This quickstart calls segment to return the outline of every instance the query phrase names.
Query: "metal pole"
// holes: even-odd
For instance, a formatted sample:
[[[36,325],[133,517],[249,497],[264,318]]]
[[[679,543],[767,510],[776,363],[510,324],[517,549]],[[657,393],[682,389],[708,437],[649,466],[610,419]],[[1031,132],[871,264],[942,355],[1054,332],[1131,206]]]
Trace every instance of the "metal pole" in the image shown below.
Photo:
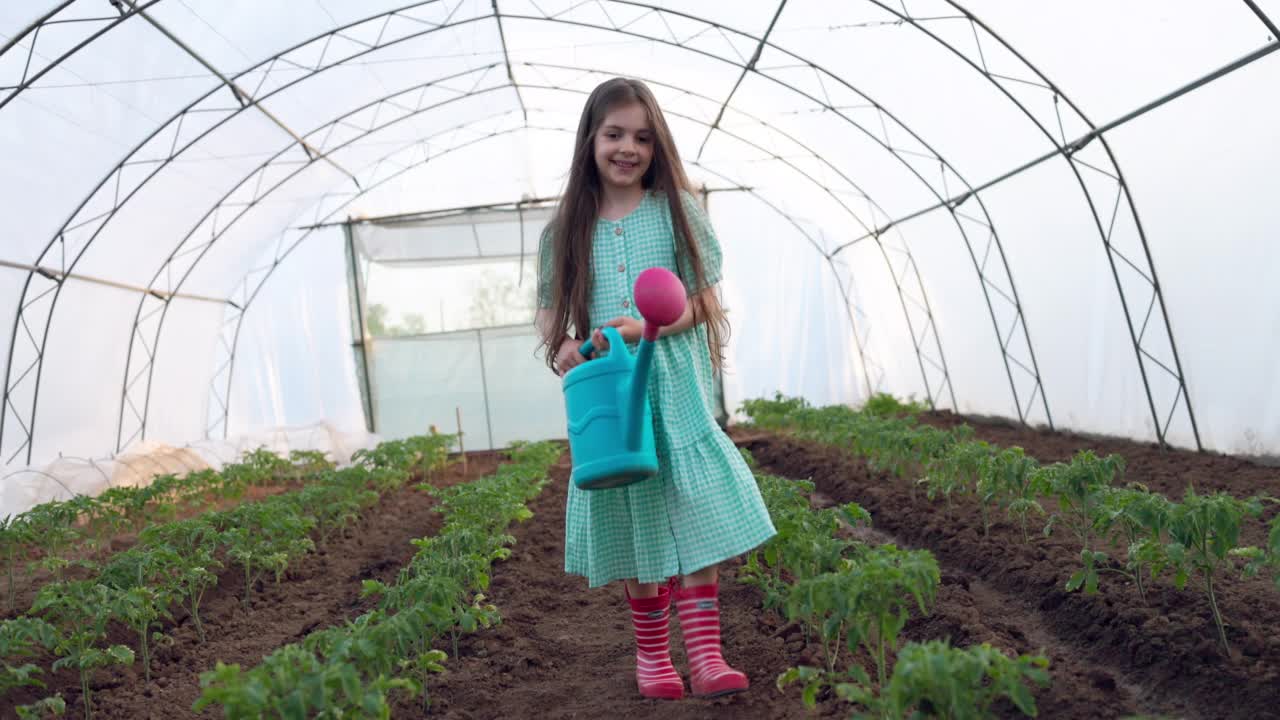
[[[187,54],[204,67],[228,88],[242,108],[254,107],[297,142],[311,158],[319,157],[343,174],[348,176],[359,189],[360,184],[356,176],[313,147],[300,135],[274,114],[258,103],[254,101],[252,95],[229,78],[167,28],[154,19],[135,4],[136,0],[122,0],[134,11]]]
[[[528,121],[528,109],[521,94],[519,85],[514,77],[510,55],[507,44],[500,11],[498,7],[498,0],[491,0],[493,14],[496,21],[508,78],[515,91],[522,113],[523,121],[527,127]]]
[[[968,190],[929,206],[895,219],[882,226],[837,247],[830,254],[835,255],[857,242],[878,236],[894,226],[944,207],[957,208],[977,193],[990,188],[1060,155],[1071,156],[1103,134],[1137,118],[1189,92],[1258,60],[1280,49],[1280,42],[1272,42],[1224,66],[1109,122],[1054,150],[1037,157]]]
[[[353,346],[359,346],[363,369],[363,384],[362,389],[366,426],[369,432],[376,432],[373,396],[371,386],[372,369],[369,360],[365,339],[368,335],[363,306],[358,258],[355,251],[352,231],[349,223],[343,225],[346,242],[347,258],[350,269],[359,337],[353,340]]]
[[[177,298],[220,304],[236,305],[232,300],[195,294],[176,292],[172,293],[153,288],[146,288],[139,286],[71,272],[67,272],[43,266],[0,260],[0,267],[4,267],[38,274],[48,279],[59,283],[67,279],[71,279],[149,295],[166,302],[170,299]]]
[[[416,222],[436,219],[486,210],[517,211],[525,207],[554,203],[558,201],[558,197],[548,197],[544,198],[531,198],[515,201],[461,206],[432,210],[372,217],[363,217],[357,220],[337,222],[329,221],[292,227],[297,230],[313,230],[345,224],[348,222],[357,223],[392,224],[398,222]]]
[[[476,333],[478,344],[483,396],[485,409],[485,416],[489,442],[489,449],[494,449],[494,445],[492,428],[490,407],[485,364],[484,359],[484,348],[482,330],[477,329]]]

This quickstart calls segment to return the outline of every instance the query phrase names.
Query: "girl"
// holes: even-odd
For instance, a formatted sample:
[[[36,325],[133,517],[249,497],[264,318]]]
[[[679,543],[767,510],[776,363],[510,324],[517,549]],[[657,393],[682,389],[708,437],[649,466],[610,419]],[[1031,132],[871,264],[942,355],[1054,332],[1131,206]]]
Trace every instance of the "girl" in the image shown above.
[[[538,324],[550,368],[559,375],[586,361],[576,350],[589,332],[595,348],[608,349],[601,325],[615,326],[629,346],[639,341],[644,326],[630,296],[635,277],[648,267],[661,266],[679,274],[691,296],[684,316],[661,331],[648,385],[660,471],[655,477],[620,488],[584,491],[570,483],[566,519],[566,573],[585,575],[591,588],[622,579],[637,639],[637,685],[644,697],[681,698],[685,685],[671,662],[668,639],[670,608],[673,597],[684,636],[693,695],[714,696],[746,690],[748,679],[725,662],[721,653],[717,564],[758,546],[776,533],[751,473],[734,445],[717,425],[712,409],[713,369],[721,366],[728,325],[717,295],[721,254],[710,224],[693,197],[668,126],[650,90],[640,81],[616,78],[599,85],[588,98],[580,120],[567,186],[557,213],[541,237]]]

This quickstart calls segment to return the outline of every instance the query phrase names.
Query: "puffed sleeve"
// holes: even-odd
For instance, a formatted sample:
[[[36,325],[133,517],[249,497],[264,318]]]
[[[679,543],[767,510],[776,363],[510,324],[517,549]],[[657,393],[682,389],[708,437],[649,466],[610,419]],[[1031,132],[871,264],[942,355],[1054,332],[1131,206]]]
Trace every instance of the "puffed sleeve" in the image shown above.
[[[538,308],[549,309],[553,308],[552,292],[554,253],[554,248],[551,236],[550,227],[546,227],[542,233],[539,241],[538,258],[537,296]]]
[[[713,228],[702,206],[692,194],[682,190],[681,195],[684,210],[700,256],[704,273],[704,283],[699,287],[692,287],[695,283],[692,262],[682,249],[678,258],[680,274],[685,280],[690,295],[717,284],[721,279],[722,255],[720,245]]]

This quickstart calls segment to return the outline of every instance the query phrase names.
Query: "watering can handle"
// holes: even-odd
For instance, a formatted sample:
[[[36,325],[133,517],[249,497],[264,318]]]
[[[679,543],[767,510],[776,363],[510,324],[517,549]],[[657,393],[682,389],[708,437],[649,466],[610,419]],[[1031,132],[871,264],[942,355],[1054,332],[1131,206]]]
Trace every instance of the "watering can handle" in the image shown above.
[[[609,326],[605,326],[601,330],[609,340],[611,344],[615,343],[619,345],[624,344],[621,334],[615,327]],[[590,359],[591,354],[594,353],[595,349],[592,342],[589,339],[580,346],[578,351],[586,358]]]

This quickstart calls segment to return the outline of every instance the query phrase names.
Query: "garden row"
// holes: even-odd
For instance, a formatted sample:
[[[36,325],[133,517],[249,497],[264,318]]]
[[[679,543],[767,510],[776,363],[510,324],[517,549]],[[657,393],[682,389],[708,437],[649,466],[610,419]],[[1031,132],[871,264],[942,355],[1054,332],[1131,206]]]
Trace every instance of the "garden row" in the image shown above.
[[[96,669],[117,664],[132,664],[139,655],[149,684],[151,648],[164,640],[178,609],[188,614],[204,642],[200,618],[201,600],[219,580],[218,569],[232,567],[244,576],[244,606],[258,581],[269,574],[278,582],[293,561],[330,541],[384,494],[445,463],[452,436],[435,435],[385,443],[353,456],[353,466],[338,471],[318,453],[294,453],[288,461],[260,449],[220,472],[202,471],[179,478],[164,475],[146,488],[115,488],[97,497],[45,504],[9,521],[13,546],[35,552],[58,578],[73,556],[85,579],[55,579],[39,588],[29,611],[0,624],[0,696],[21,686],[43,687],[43,669],[27,660],[39,657],[53,658],[49,670],[72,669],[79,675],[80,695],[86,719],[92,715],[91,676]],[[248,488],[289,482],[304,483],[302,488],[220,510],[198,511],[221,498],[241,498]],[[85,558],[83,551],[124,528],[139,531],[138,540],[130,549],[96,561]],[[64,711],[64,698],[54,695],[16,709],[20,717],[38,717]],[[109,642],[112,628],[129,627],[135,640],[129,644]],[[198,514],[179,520],[166,519],[195,510]]]
[[[439,500],[435,509],[444,515],[444,526],[437,535],[414,541],[418,551],[392,584],[365,580],[363,594],[379,598],[378,607],[341,626],[315,632],[300,642],[281,647],[250,670],[219,662],[215,669],[200,676],[204,692],[194,709],[220,704],[227,718],[389,717],[392,690],[421,696],[424,712],[429,704],[428,677],[442,670],[447,654],[436,646],[448,640],[456,656],[459,635],[497,622],[497,609],[484,601],[492,562],[508,557],[514,538],[505,532],[510,524],[532,516],[525,503],[540,493],[547,481],[547,469],[562,453],[560,446],[542,443],[515,447],[510,462],[490,476],[465,485],[427,490]]]
[[[832,694],[874,716],[897,719],[926,711],[942,718],[989,718],[993,704],[1005,697],[1025,715],[1036,716],[1036,705],[1028,684],[1048,684],[1047,659],[1039,654],[1011,658],[987,643],[962,649],[943,639],[899,646],[899,637],[914,609],[928,615],[934,603],[940,579],[938,563],[928,550],[903,550],[891,544],[873,546],[852,538],[842,529],[871,523],[870,515],[854,502],[836,508],[810,509],[813,483],[757,473],[759,485],[778,534],[750,555],[738,574],[739,581],[761,588],[766,610],[775,609],[821,643],[823,667],[802,665],[789,668],[776,680],[780,688],[797,681],[803,684],[803,702],[812,709],[820,694]],[[860,648],[867,653],[875,669],[875,682],[856,658]]]
[[[19,514],[0,519],[0,554],[7,578],[7,608],[16,610],[15,579],[20,568],[29,580],[36,569],[43,569],[62,580],[69,568],[80,564],[86,552],[107,548],[110,538],[122,532],[136,532],[153,523],[169,521],[181,515],[201,512],[221,502],[240,500],[251,487],[268,487],[295,482],[332,467],[319,452],[293,451],[288,461],[262,448],[246,454],[240,462],[226,465],[221,472],[210,469],[191,472],[181,476],[170,474],[159,475],[147,486],[112,487],[97,496],[80,495],[68,500],[47,502]]]
[[[1215,588],[1224,575],[1238,570],[1247,576],[1270,572],[1280,585],[1280,516],[1273,520],[1265,547],[1240,546],[1241,524],[1260,515],[1271,498],[1261,495],[1242,499],[1223,492],[1201,495],[1188,486],[1181,501],[1174,501],[1134,483],[1121,484],[1125,460],[1117,454],[1101,457],[1085,449],[1068,461],[1043,465],[1016,447],[1003,449],[974,439],[972,430],[963,425],[947,430],[917,424],[910,413],[919,410],[887,396],[876,396],[859,412],[840,406],[812,408],[801,399],[777,397],[772,400],[747,401],[743,407],[758,428],[789,431],[802,438],[848,449],[866,458],[871,468],[922,487],[928,499],[942,498],[948,509],[962,495],[978,502],[986,534],[996,513],[1003,513],[1018,523],[1023,543],[1030,543],[1032,522],[1044,522],[1037,531],[1047,536],[1057,531],[1067,531],[1080,547],[1080,568],[1064,572],[1066,590],[1096,593],[1103,573],[1126,577],[1135,584],[1144,604],[1156,579],[1166,572],[1180,591],[1195,577],[1208,600],[1219,645],[1227,653],[1230,648]],[[1116,561],[1103,548],[1109,545],[1123,548],[1123,560]]]

